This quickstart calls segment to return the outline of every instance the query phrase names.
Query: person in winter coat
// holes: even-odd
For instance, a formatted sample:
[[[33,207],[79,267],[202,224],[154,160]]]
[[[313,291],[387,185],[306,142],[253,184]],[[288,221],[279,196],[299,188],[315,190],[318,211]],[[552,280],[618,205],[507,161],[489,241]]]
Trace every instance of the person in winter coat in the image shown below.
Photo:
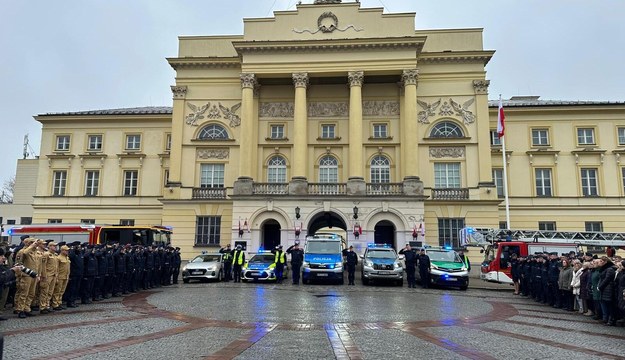
[[[573,310],[573,297],[571,287],[571,283],[573,276],[573,270],[570,265],[569,260],[565,259],[562,262],[562,268],[560,271],[558,279],[558,285],[560,292],[560,296],[562,307],[565,310],[569,311]]]
[[[592,316],[594,315],[592,299],[592,292],[590,288],[591,275],[592,273],[591,269],[592,263],[590,262],[584,262],[582,266],[582,272],[580,278],[580,297],[582,301],[582,308],[585,309],[584,315],[588,316]]]
[[[571,284],[572,293],[575,298],[575,304],[579,312],[583,314],[587,311],[584,307],[584,303],[580,295],[581,293],[581,276],[583,272],[582,265],[579,260],[575,260],[572,262],[573,266],[573,275],[572,279]]]
[[[613,294],[615,290],[615,282],[616,270],[610,258],[604,256],[599,259],[600,271],[600,278],[598,288],[601,293],[601,299],[602,319],[604,323],[609,326],[615,326],[616,314],[614,313],[613,300]]]
[[[596,320],[601,320],[602,318],[601,297],[601,293],[598,287],[600,280],[601,271],[600,260],[598,259],[593,260],[591,279],[591,288],[595,314],[592,318]]]
[[[616,277],[616,282],[615,286],[617,287],[616,294],[617,307],[620,314],[621,321],[625,320],[625,259],[620,264],[620,269]]]

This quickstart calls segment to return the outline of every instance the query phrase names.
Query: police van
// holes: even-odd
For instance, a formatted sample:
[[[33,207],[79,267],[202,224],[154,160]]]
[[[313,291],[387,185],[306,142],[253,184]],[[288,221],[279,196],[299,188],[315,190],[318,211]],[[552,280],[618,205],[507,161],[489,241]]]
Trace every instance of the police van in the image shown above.
[[[344,284],[342,251],[344,248],[344,240],[340,235],[336,234],[317,234],[319,235],[307,236],[304,248],[304,261],[302,267],[302,283],[307,284],[312,280],[328,280],[335,281],[342,285]]]

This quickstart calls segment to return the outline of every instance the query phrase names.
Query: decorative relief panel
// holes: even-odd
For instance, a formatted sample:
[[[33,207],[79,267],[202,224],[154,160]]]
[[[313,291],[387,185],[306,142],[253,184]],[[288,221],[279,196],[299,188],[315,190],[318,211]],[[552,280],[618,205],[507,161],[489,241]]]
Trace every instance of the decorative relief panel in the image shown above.
[[[349,114],[349,108],[347,102],[310,102],[308,105],[308,117],[347,117]]]
[[[417,103],[425,110],[418,112],[418,122],[424,124],[430,124],[429,117],[436,115],[436,110],[441,103],[441,99],[439,97],[439,100],[429,104],[425,101],[417,100]]]
[[[196,153],[197,155],[197,159],[225,159],[229,158],[229,149],[197,149]]]
[[[429,150],[430,157],[437,158],[461,158],[465,156],[465,151],[464,147],[430,147]]]
[[[398,101],[363,101],[363,116],[399,116],[400,112],[400,106]]]
[[[259,117],[264,118],[293,118],[294,114],[294,103],[290,102],[268,102],[260,104],[259,113]]]
[[[187,103],[187,105],[192,112],[185,117],[185,123],[192,126],[198,126],[198,121],[205,118],[204,114],[208,111],[207,118],[212,119],[224,119],[229,120],[230,127],[236,127],[240,125],[241,121],[240,117],[236,113],[241,106],[241,102],[231,107],[227,107],[218,102],[218,105],[213,104],[211,108],[210,101],[199,107],[191,103]]]
[[[474,123],[476,118],[474,114],[470,111],[468,109],[473,103],[475,99],[471,98],[465,102],[461,105],[450,98],[450,103],[452,107],[455,111],[457,116],[460,116],[466,125]]]
[[[469,125],[475,122],[476,118],[472,111],[468,110],[470,106],[474,103],[475,99],[473,98],[470,99],[461,104],[450,98],[449,102],[445,101],[442,104],[438,113],[439,116],[447,117],[455,115],[461,118],[465,125]],[[418,123],[430,124],[429,117],[434,116],[437,108],[440,105],[441,99],[431,104],[425,102],[417,99],[418,104],[425,110],[418,113]]]

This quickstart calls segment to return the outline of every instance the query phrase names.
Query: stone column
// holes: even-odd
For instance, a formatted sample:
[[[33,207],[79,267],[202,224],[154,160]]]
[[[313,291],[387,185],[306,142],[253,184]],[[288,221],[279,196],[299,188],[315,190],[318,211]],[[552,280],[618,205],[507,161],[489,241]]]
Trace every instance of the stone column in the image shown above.
[[[255,149],[253,149],[254,123],[254,88],[256,84],[255,74],[251,73],[241,73],[240,77],[242,89],[241,122],[239,152],[239,178],[252,178],[252,174],[253,170],[252,161],[254,157]]]
[[[479,181],[478,186],[482,186],[491,187],[493,182],[492,175],[492,168],[490,140],[489,108],[488,105],[488,92],[489,80],[474,80],[473,85],[475,92],[476,122],[478,145],[478,161]]]
[[[363,135],[362,87],[364,79],[364,75],[363,71],[352,71],[348,73],[348,78],[350,86],[349,121],[349,179],[364,179],[363,147],[363,143],[362,139]]]
[[[293,139],[292,172],[292,178],[306,178],[308,150],[307,137],[307,87],[309,83],[309,78],[307,73],[293,73],[292,76],[295,89],[294,114]]]
[[[405,114],[402,118],[402,126],[400,126],[402,133],[401,153],[405,155],[401,161],[401,165],[404,170],[404,177],[418,176],[419,168],[418,160],[417,107],[417,91],[418,69],[408,69],[403,71],[402,75],[402,79],[404,86],[404,110]]]
[[[182,142],[184,130],[184,115],[185,101],[187,90],[187,86],[171,86],[171,90],[173,94],[172,127],[170,158],[169,181],[169,187],[181,187],[182,156]]]

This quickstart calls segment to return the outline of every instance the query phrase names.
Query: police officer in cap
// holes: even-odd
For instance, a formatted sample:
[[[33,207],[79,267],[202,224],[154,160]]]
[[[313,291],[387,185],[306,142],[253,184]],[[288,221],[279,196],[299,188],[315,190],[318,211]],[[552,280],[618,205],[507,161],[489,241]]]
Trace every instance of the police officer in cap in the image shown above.
[[[286,253],[282,251],[282,245],[278,245],[275,249],[271,251],[275,256],[274,260],[276,281],[277,283],[281,283],[283,279],[283,275],[284,267],[286,263]]]
[[[348,273],[348,285],[355,285],[354,281],[355,279],[355,270],[358,263],[358,255],[353,251],[353,247],[351,244],[348,249],[343,249],[343,255],[345,258],[346,265]]]
[[[416,281],[415,274],[417,258],[415,251],[414,252],[408,242],[405,247],[399,251],[399,254],[403,254],[405,258],[405,265],[407,277],[408,287],[411,288],[416,288]]]
[[[420,274],[421,284],[423,288],[428,288],[431,281],[430,271],[431,263],[430,259],[426,252],[424,248],[421,248],[418,258],[418,265]]]
[[[224,281],[229,282],[232,278],[232,254],[231,245],[227,244],[225,248],[222,248],[218,251],[223,255],[222,260],[223,258],[224,274]]]
[[[293,280],[293,285],[299,285],[300,274],[300,270],[304,260],[304,253],[302,249],[300,249],[298,240],[291,246],[286,250],[287,254],[291,254],[291,264]]]

